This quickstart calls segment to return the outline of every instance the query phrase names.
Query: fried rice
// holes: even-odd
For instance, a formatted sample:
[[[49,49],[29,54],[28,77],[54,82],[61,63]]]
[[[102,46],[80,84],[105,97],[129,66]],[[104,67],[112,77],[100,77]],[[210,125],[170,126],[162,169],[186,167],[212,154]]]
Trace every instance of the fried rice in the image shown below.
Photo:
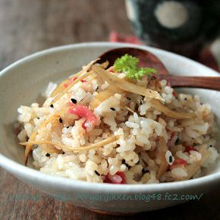
[[[216,129],[214,117],[209,104],[201,103],[199,95],[193,96],[189,94],[177,94],[165,80],[160,81],[154,76],[144,78],[135,82],[126,79],[125,73],[116,72],[113,67],[107,68],[107,63],[99,65],[91,62],[78,73],[71,76],[58,85],[50,82],[44,94],[46,99],[42,106],[35,102],[29,107],[20,105],[18,120],[21,126],[21,130],[18,136],[20,144],[25,147],[25,164],[31,151],[34,166],[42,172],[52,175],[65,177],[71,179],[99,183],[130,184],[145,184],[186,180],[201,176],[202,171],[214,163],[218,157],[215,136]]]

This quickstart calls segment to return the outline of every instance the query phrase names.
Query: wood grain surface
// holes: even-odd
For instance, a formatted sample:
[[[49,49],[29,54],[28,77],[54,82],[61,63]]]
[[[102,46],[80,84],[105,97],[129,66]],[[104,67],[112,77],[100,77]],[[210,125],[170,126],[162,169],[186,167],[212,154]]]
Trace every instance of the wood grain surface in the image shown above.
[[[202,88],[216,90],[220,91],[220,78],[219,76],[215,77],[210,76],[206,77],[202,76],[204,77],[181,76],[169,75],[160,74],[159,76],[158,74],[159,79],[164,79],[168,81],[172,87],[176,88],[179,87],[185,87],[190,88],[188,87],[197,88]]]
[[[132,34],[132,30],[126,17],[123,0],[0,0],[0,70],[18,59],[37,51],[51,47],[67,44],[90,41],[107,41],[109,33],[114,30],[126,34]],[[203,196],[199,202],[191,202],[171,208],[152,212],[139,214],[135,216],[106,216],[94,213],[85,209],[76,207],[70,204],[59,201],[43,193],[37,191],[18,180],[0,168],[0,220],[54,220],[103,219],[107,220],[114,219],[135,219],[192,220],[220,220],[220,205],[219,201],[220,197],[220,189],[214,189],[212,193]]]

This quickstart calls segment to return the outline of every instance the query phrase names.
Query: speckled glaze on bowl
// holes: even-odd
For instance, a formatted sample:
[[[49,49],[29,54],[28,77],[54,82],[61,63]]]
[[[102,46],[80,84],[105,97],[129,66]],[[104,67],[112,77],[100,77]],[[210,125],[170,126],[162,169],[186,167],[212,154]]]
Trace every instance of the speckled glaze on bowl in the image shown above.
[[[28,105],[37,100],[41,91],[45,89],[49,81],[59,81],[67,77],[70,73],[78,71],[81,67],[108,49],[119,47],[137,47],[151,51],[163,61],[170,73],[180,75],[208,75],[217,76],[218,73],[202,65],[183,57],[176,55],[172,53],[148,47],[136,46],[130,44],[110,43],[88,43],[71,45],[55,48],[40,52],[25,58],[11,65],[0,73],[0,101],[1,105],[0,112],[0,165],[19,179],[37,189],[64,201],[69,201],[78,206],[84,207],[98,211],[102,213],[117,213],[126,214],[135,213],[159,209],[180,204],[188,200],[174,200],[170,199],[169,195],[199,195],[204,194],[220,183],[220,161],[207,171],[205,176],[197,179],[181,182],[167,183],[144,185],[123,185],[101,184],[90,183],[46,175],[32,168],[30,159],[28,167],[23,166],[23,161],[24,149],[18,145],[13,130],[13,125],[16,120],[17,114],[17,108],[21,105]],[[219,108],[220,98],[220,92],[197,89],[187,89],[186,92],[198,94],[202,97],[202,101],[212,104],[213,111],[217,116],[219,126],[220,112]]]
[[[220,16],[220,0],[171,0],[125,0],[128,17],[133,27],[135,32],[140,39],[148,45],[149,45],[167,50],[186,56],[196,59],[200,51],[217,37],[220,33],[220,29],[215,27],[219,26]]]

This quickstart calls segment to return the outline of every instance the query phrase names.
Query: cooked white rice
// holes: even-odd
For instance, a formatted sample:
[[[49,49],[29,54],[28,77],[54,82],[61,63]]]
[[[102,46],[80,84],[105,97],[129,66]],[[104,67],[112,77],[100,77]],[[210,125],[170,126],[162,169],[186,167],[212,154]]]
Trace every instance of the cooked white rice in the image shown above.
[[[44,127],[39,130],[39,126],[46,120],[64,108],[71,98],[76,100],[77,104],[89,107],[91,102],[97,94],[109,87],[109,83],[105,82],[101,80],[93,74],[86,77],[84,82],[77,82],[73,87],[51,106],[50,105],[53,100],[51,95],[57,85],[51,82],[45,92],[46,100],[42,107],[37,103],[33,103],[30,107],[22,106],[18,109],[18,120],[23,127],[18,135],[19,142],[26,142],[36,130],[38,132],[34,141],[50,140],[72,148],[87,146],[102,141],[113,135],[121,137],[116,141],[98,148],[76,152],[63,150],[58,146],[54,146],[63,153],[52,153],[48,150],[55,147],[49,144],[34,144],[32,154],[34,161],[34,166],[42,172],[48,174],[70,178],[75,180],[102,183],[107,175],[110,178],[116,178],[116,184],[120,179],[119,172],[124,172],[126,183],[131,184],[144,184],[175,181],[194,178],[203,168],[215,163],[218,154],[215,148],[216,143],[213,132],[214,124],[214,118],[209,104],[202,104],[199,97],[186,94],[175,94],[173,89],[164,80],[159,82],[158,89],[159,94],[164,98],[166,106],[175,111],[195,112],[195,117],[188,119],[176,119],[168,117],[153,107],[150,100],[139,95],[127,92],[121,93],[116,93],[104,101],[92,111],[95,115],[97,119],[97,124],[95,127],[85,123],[85,118],[72,114],[70,119],[69,114],[65,113],[60,116],[61,120],[54,125],[51,121]],[[157,156],[161,146],[159,142],[160,136],[164,139],[168,148],[164,156],[168,168],[159,177],[158,174],[163,159]],[[140,85],[150,88],[152,85],[146,79],[145,83],[139,82]],[[189,146],[195,150],[189,150],[185,150]],[[120,78],[124,77],[121,73]],[[207,155],[206,159],[203,158]]]

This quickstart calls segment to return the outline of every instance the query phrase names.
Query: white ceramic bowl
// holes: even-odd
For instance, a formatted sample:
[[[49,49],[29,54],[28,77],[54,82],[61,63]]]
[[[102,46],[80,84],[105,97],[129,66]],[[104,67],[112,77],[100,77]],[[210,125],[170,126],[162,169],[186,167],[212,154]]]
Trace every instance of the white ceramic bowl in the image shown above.
[[[214,186],[220,183],[220,161],[207,171],[205,176],[197,179],[181,182],[141,185],[125,185],[97,184],[71,180],[44,174],[32,168],[31,163],[31,159],[28,167],[23,166],[24,149],[18,145],[13,130],[13,125],[16,120],[17,114],[17,108],[21,105],[28,105],[37,100],[41,91],[45,89],[49,81],[58,81],[65,78],[71,73],[76,71],[106,50],[117,47],[137,47],[131,44],[109,43],[98,43],[88,43],[71,45],[55,48],[40,52],[25,58],[11,65],[0,73],[0,102],[1,106],[0,111],[0,165],[19,179],[39,190],[57,197],[64,201],[71,201],[73,204],[91,209],[105,212],[124,213],[134,213],[164,208],[189,201],[180,196],[184,195],[200,195],[207,192]],[[202,65],[183,57],[162,50],[141,46],[140,48],[149,50],[160,58],[171,73],[179,75],[208,75],[217,76],[218,73]],[[220,112],[219,108],[220,100],[220,92],[197,89],[187,89],[187,92],[201,95],[203,102],[207,102],[211,104],[214,112],[220,120]],[[181,199],[175,200],[175,194]]]

